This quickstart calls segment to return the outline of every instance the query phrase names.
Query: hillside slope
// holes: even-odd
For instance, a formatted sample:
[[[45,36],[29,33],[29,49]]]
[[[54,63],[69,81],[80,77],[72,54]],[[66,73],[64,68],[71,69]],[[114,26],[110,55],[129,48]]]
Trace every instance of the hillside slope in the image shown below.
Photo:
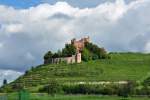
[[[12,85],[17,83],[21,83],[25,85],[27,87],[31,87],[43,85],[47,84],[51,79],[56,79],[61,83],[69,82],[73,82],[94,81],[115,81],[134,80],[140,80],[148,76],[150,72],[150,54],[130,53],[112,53],[111,55],[110,53],[111,59],[98,60],[86,62],[83,62],[79,64],[57,64],[41,65],[34,68],[29,71],[24,75],[20,77],[12,83],[10,84]]]

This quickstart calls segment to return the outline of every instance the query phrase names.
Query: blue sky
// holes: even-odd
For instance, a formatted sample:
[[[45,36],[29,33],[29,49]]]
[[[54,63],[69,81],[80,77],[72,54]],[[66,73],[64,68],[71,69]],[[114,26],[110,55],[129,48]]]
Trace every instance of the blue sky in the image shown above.
[[[42,3],[45,3],[54,4],[59,1],[63,1],[67,2],[73,6],[82,8],[89,7],[94,7],[100,4],[101,3],[108,2],[106,1],[113,2],[116,0],[0,0],[0,4],[5,5],[12,6],[16,8],[23,9],[21,8],[26,8],[36,6]],[[129,3],[130,2],[134,0],[125,0],[126,3]]]
[[[40,5],[40,0],[0,0],[0,4],[3,5],[12,6],[16,8],[26,8],[38,5],[39,3]]]
[[[4,77],[10,80],[15,79],[19,75],[20,75],[26,70],[31,68],[31,66],[35,66],[43,63],[43,56],[48,50],[55,51],[62,48],[67,43],[73,38],[80,38],[88,35],[91,39],[91,41],[104,48],[109,52],[138,52],[149,53],[150,51],[150,0],[0,0],[0,77],[0,84]],[[9,77],[12,75],[11,79]]]

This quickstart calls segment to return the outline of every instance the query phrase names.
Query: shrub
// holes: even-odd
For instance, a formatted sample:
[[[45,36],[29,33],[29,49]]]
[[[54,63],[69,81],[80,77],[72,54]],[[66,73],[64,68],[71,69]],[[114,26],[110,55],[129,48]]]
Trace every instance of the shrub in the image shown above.
[[[81,57],[83,61],[88,61],[92,59],[92,55],[88,49],[84,48],[82,52],[82,53]]]
[[[14,91],[11,86],[7,86],[9,85],[5,86],[7,85],[4,86],[0,88],[0,92],[5,93],[10,93]]]
[[[115,88],[118,86],[112,85],[108,85],[106,86],[98,84],[79,84],[75,85],[63,85],[63,89],[64,93],[69,94],[96,94],[109,95],[113,95],[117,93],[117,89]]]
[[[13,84],[12,85],[12,89],[15,91],[19,91],[23,89],[24,87],[23,83],[18,83],[20,82]]]
[[[136,85],[135,82],[131,81],[128,81],[128,83],[121,86],[118,91],[118,96],[128,97],[130,95],[134,93],[135,85]]]
[[[105,49],[104,48],[100,48],[96,45],[91,43],[85,43],[85,47],[88,51],[89,50],[90,53],[92,53],[92,59],[94,60],[99,59],[103,59],[110,58]]]
[[[143,85],[146,86],[150,86],[150,77],[146,78],[143,82]]]
[[[39,92],[45,92],[49,94],[50,95],[54,96],[56,94],[61,92],[61,85],[55,80],[51,80],[48,85],[44,86],[43,88],[39,89]]]

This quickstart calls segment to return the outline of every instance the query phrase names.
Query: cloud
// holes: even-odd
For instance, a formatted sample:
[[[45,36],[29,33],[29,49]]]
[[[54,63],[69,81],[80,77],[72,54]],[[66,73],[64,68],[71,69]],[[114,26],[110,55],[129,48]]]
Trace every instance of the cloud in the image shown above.
[[[3,25],[2,28],[3,28],[5,33],[8,35],[16,33],[20,33],[23,32],[23,25],[21,24],[6,24],[8,25]]]
[[[4,46],[3,43],[0,43],[0,48],[2,48]]]
[[[150,19],[149,21],[150,14],[149,10],[150,8],[150,4],[149,0],[135,0],[126,4],[124,0],[117,0],[114,2],[106,2],[102,3],[95,7],[89,8],[82,8],[74,7],[69,4],[65,2],[58,2],[53,5],[47,3],[41,4],[37,6],[24,9],[16,9],[12,7],[8,6],[0,5],[0,22],[1,26],[0,31],[0,61],[1,69],[11,69],[19,71],[23,71],[28,69],[32,66],[43,63],[43,54],[49,50],[55,51],[62,48],[66,42],[75,37],[78,38],[83,37],[89,35],[94,43],[104,47],[109,51],[131,51],[146,52],[150,52],[149,43],[149,39],[148,35],[150,31]]]
[[[11,70],[0,70],[0,77],[1,75],[0,80],[0,87],[3,83],[3,80],[6,79],[7,79],[7,81],[8,83],[13,81],[14,80],[19,76],[23,74],[23,73]]]

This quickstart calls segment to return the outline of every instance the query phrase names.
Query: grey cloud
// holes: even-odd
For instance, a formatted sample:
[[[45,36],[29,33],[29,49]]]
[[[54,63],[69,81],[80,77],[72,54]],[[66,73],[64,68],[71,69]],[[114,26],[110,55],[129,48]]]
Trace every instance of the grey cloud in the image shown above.
[[[61,13],[57,13],[52,16],[48,18],[50,19],[61,19],[70,20],[74,18],[72,17]]]

